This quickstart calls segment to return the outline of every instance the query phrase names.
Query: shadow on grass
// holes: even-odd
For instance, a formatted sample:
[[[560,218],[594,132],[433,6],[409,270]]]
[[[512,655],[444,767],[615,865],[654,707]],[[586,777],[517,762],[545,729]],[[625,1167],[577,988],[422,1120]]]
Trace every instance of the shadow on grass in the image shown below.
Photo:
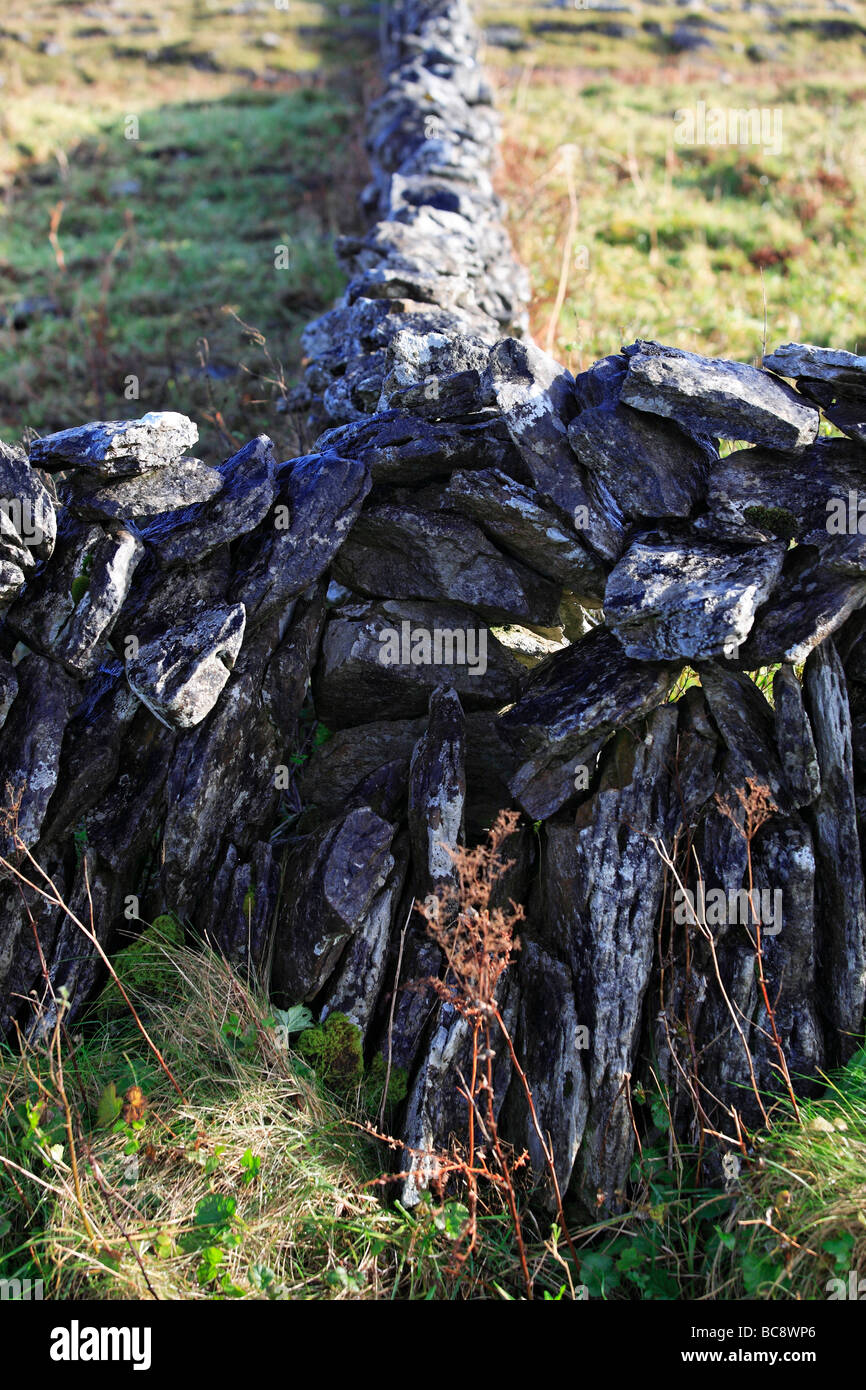
[[[369,173],[363,147],[363,107],[371,77],[370,46],[355,69],[259,77],[219,100],[165,105],[141,112],[137,129],[121,116],[107,117],[96,136],[68,146],[54,162],[23,165],[8,190],[0,224],[0,438],[16,441],[27,428],[43,434],[91,418],[117,418],[162,409],[179,409],[199,422],[203,457],[224,457],[229,443],[265,431],[288,453],[299,445],[292,417],[274,412],[276,362],[291,385],[300,371],[299,335],[309,319],[328,308],[346,283],[331,246],[335,235],[358,229],[357,196]],[[264,334],[272,361],[236,319]]]

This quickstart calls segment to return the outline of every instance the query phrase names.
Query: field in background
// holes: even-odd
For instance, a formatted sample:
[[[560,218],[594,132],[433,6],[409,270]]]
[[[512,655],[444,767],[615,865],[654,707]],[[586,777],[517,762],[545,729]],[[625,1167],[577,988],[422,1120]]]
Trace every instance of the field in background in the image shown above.
[[[587,0],[581,4],[485,4],[480,11],[487,35],[485,60],[496,82],[504,128],[503,165],[499,179],[517,252],[530,271],[533,291],[532,327],[537,339],[576,370],[637,337],[650,337],[696,351],[754,361],[762,354],[765,315],[768,348],[794,338],[863,352],[866,342],[863,266],[866,261],[866,5],[855,0],[775,6],[736,0],[677,5],[636,0]],[[713,137],[712,112],[759,111],[769,140],[758,144],[680,143],[700,102],[705,103],[705,133]]]
[[[204,458],[224,457],[230,445],[265,430],[286,453],[299,452],[290,417],[273,413],[274,387],[241,369],[240,362],[266,377],[275,375],[262,351],[221,308],[225,305],[261,332],[291,381],[299,372],[298,334],[311,317],[328,307],[345,283],[330,244],[335,234],[357,226],[356,196],[366,177],[360,122],[377,32],[375,11],[361,0],[338,4],[232,0],[5,0],[0,21],[0,439],[18,440],[26,426],[43,433],[91,418],[136,415],[151,409],[180,409],[200,423]]]

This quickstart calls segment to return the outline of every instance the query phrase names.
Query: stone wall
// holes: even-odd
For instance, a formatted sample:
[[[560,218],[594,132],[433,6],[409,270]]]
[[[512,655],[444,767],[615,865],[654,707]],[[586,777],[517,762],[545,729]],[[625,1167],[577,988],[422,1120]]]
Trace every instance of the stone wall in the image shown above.
[[[321,431],[311,455],[280,462],[263,436],[218,465],[195,459],[196,426],[173,413],[75,428],[0,454],[0,779],[21,840],[67,902],[111,950],[125,928],[169,910],[236,960],[268,975],[276,1000],[345,1012],[362,1028],[369,1057],[386,1048],[410,1081],[401,1132],[417,1148],[441,1142],[463,1123],[455,1082],[468,1040],[463,1022],[429,990],[403,988],[442,969],[413,903],[454,881],[447,845],[478,842],[503,806],[522,810],[501,892],[526,908],[520,947],[501,996],[561,1177],[590,1209],[617,1207],[629,1173],[639,1081],[662,1079],[684,1137],[700,1123],[731,1133],[732,1105],[750,1125],[760,1114],[752,1086],[779,1093],[779,1045],[798,1084],[849,1054],[862,1027],[866,978],[866,915],[859,825],[866,782],[866,554],[857,505],[866,495],[866,358],[789,344],[754,368],[638,341],[575,378],[525,338],[526,279],[513,258],[490,180],[497,131],[468,9],[456,0],[414,0],[388,9],[384,93],[369,115],[371,231],[340,246],[350,279],[342,302],[306,331],[307,375],[291,399]],[[65,985],[79,1009],[100,979],[99,958],[70,917],[6,875],[0,882],[0,994],[4,1027],[32,1018],[32,999]],[[542,1165],[526,1111],[500,1059],[503,1131]],[[333,733],[323,745],[309,735],[314,716]]]

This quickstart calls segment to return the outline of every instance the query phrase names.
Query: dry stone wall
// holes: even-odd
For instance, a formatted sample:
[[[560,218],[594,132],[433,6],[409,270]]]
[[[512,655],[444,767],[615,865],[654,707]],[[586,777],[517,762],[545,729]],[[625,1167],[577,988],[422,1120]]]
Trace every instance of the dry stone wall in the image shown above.
[[[168,910],[235,960],[268,975],[276,1001],[346,1013],[362,1029],[369,1058],[385,1050],[409,1080],[401,1133],[418,1150],[442,1143],[464,1123],[456,1079],[470,1043],[465,1022],[420,982],[443,968],[413,904],[455,882],[448,846],[478,841],[503,806],[522,810],[500,895],[525,907],[520,951],[504,976],[501,1003],[556,1156],[559,1179],[593,1211],[620,1203],[633,1153],[635,1095],[649,1068],[668,1086],[681,1134],[758,1118],[753,1086],[779,1093],[779,1045],[798,1086],[850,1053],[862,1029],[866,978],[866,908],[860,835],[866,801],[866,358],[798,344],[781,347],[756,368],[638,341],[574,378],[525,336],[526,281],[510,250],[491,180],[497,130],[470,15],[461,0],[411,0],[389,7],[382,96],[369,114],[371,231],[340,246],[349,277],[344,299],[306,331],[307,372],[292,401],[320,430],[310,455],[281,462],[264,436],[217,465],[195,458],[196,426],[174,413],[73,428],[18,449],[0,446],[0,781],[21,841],[80,918],[92,899],[98,940],[112,950],[123,927]],[[3,1026],[32,1026],[33,1003],[65,985],[80,1008],[101,977],[94,948],[61,910],[5,872],[0,882],[0,991]],[[497,1059],[502,1128],[542,1175],[543,1160],[524,1100]],[[333,735],[296,767],[312,709]],[[2,857],[17,856],[9,825]],[[405,1199],[425,1180],[421,1161]]]

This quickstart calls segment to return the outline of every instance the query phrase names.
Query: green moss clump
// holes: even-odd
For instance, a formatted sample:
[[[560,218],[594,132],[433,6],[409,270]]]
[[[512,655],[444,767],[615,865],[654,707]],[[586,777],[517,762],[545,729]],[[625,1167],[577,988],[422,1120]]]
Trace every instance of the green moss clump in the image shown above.
[[[359,1086],[363,1078],[364,1066],[361,1033],[357,1026],[350,1021],[345,1014],[335,1012],[329,1014],[323,1022],[301,1033],[295,1048],[334,1091],[347,1093]]]
[[[178,976],[176,968],[166,959],[164,948],[182,946],[184,937],[181,924],[172,913],[157,917],[136,940],[113,957],[112,963],[123,988],[132,996],[164,996],[177,987]],[[104,1018],[117,1016],[127,1012],[127,1006],[113,978],[107,982],[94,1007],[96,1014]]]
[[[757,505],[749,507],[744,510],[744,516],[755,527],[771,534],[782,540],[789,541],[797,538],[799,527],[796,517],[786,508],[778,507],[768,507]]]
[[[364,1081],[364,1099],[367,1109],[373,1112],[378,1111],[381,1106],[385,1083],[386,1067],[385,1057],[380,1053],[376,1053],[367,1071]],[[387,1104],[394,1107],[405,1099],[408,1087],[408,1074],[405,1068],[392,1066],[388,1083]]]

